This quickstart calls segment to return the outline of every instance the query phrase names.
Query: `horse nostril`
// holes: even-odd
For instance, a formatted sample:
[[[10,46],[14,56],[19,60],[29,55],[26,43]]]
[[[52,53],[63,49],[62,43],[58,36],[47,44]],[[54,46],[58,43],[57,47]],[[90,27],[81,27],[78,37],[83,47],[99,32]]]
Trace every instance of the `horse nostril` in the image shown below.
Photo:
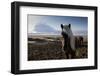
[[[68,34],[65,35],[68,37]]]
[[[64,32],[60,33],[64,36],[66,35]]]
[[[61,33],[63,37],[67,37],[68,39],[68,34],[67,34],[64,32]]]
[[[65,37],[68,38],[68,34],[66,34]]]

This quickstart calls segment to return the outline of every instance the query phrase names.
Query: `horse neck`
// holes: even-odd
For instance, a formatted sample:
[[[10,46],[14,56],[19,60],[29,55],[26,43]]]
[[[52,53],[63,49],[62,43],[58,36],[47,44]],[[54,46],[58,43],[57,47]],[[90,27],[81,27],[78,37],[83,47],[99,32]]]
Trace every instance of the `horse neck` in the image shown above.
[[[64,44],[67,46],[71,45],[70,44],[70,38],[66,38],[65,36],[64,40]]]
[[[64,46],[66,46],[66,47],[74,50],[74,37],[72,33],[71,34],[68,38],[64,37]]]

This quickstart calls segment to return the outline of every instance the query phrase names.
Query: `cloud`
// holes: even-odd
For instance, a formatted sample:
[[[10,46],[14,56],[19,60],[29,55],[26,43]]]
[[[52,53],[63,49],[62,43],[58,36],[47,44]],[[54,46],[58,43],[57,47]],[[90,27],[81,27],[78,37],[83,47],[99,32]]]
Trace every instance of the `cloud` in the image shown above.
[[[37,24],[36,24],[33,31],[35,31],[37,33],[49,33],[56,34],[60,33],[60,32],[56,30],[52,27],[51,26],[44,23],[39,23]]]

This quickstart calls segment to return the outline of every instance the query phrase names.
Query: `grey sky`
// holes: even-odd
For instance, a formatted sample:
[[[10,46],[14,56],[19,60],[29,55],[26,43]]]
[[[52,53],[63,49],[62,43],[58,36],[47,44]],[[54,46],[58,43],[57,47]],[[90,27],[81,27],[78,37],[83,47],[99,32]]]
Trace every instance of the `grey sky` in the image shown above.
[[[87,35],[88,23],[88,18],[86,17],[81,17],[67,16],[54,16],[40,15],[28,15],[28,33],[39,33],[43,34],[41,33],[49,34],[47,33],[52,34],[60,34],[61,30],[61,29],[60,25],[63,24],[69,24],[70,22],[71,26],[71,27],[73,34],[78,35]]]

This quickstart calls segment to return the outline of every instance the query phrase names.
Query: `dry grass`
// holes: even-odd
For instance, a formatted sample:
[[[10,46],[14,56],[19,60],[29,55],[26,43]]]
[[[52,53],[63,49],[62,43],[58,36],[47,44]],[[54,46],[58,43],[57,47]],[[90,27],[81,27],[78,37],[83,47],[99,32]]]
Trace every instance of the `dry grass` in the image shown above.
[[[39,37],[37,38],[31,38],[30,40],[30,38],[27,40],[31,41],[35,41],[35,43],[28,43],[28,60],[44,60],[59,59],[66,59],[66,56],[63,50],[62,49],[62,38],[61,37],[57,38],[59,37],[56,38],[48,37],[41,38]],[[85,46],[86,44],[85,48],[84,46],[76,49],[76,57],[73,59],[78,58],[87,58],[87,53],[88,55],[87,49],[86,45],[87,47],[87,43],[85,41]]]

